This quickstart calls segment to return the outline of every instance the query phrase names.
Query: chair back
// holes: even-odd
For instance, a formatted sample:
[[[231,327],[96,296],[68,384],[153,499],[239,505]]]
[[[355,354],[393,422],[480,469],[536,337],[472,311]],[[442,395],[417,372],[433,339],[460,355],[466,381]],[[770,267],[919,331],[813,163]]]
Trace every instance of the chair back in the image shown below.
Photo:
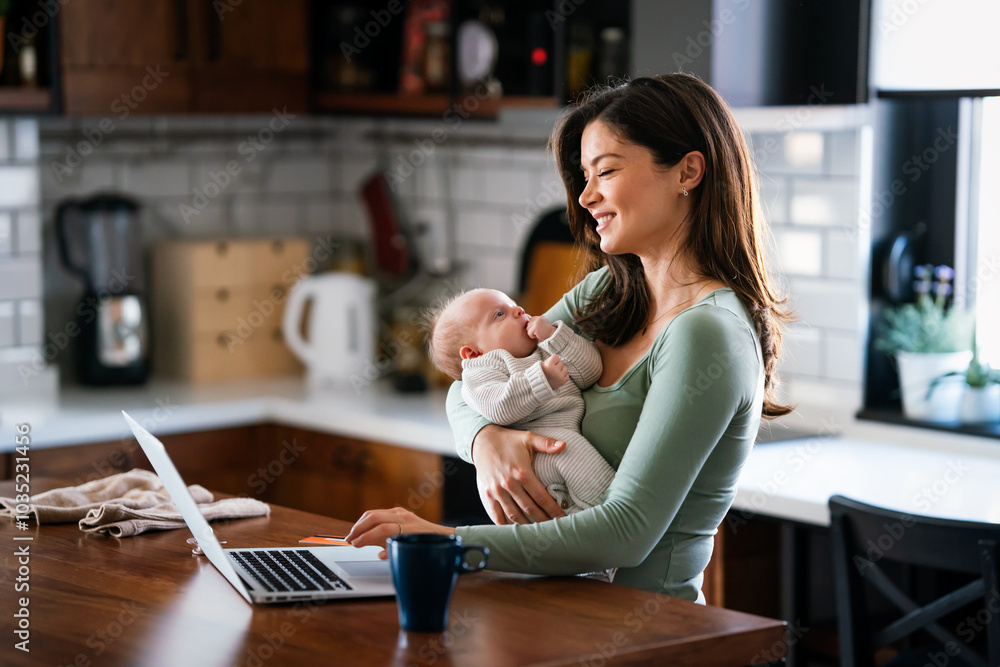
[[[874,651],[922,629],[934,636],[947,650],[946,656],[959,656],[963,664],[994,667],[1000,665],[1000,580],[997,561],[1000,525],[952,520],[908,514],[862,503],[840,496],[833,496],[829,501],[842,665],[848,667],[873,665]],[[974,575],[975,580],[924,605],[918,605],[886,575],[880,565],[884,561]],[[978,600],[984,602],[977,626],[987,634],[988,658],[973,650],[969,644],[978,633],[961,631],[961,637],[939,625],[937,619]],[[865,595],[867,586],[877,590],[903,613],[902,617],[876,632],[871,632]]]

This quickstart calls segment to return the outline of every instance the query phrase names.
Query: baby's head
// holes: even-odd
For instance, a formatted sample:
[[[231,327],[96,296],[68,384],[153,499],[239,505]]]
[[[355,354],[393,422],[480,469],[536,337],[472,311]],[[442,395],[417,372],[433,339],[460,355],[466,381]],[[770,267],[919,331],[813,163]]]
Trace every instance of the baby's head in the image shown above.
[[[529,336],[525,330],[530,317],[504,293],[496,290],[480,288],[461,293],[440,307],[428,313],[430,357],[435,366],[455,379],[461,379],[463,359],[474,358],[496,349],[504,349],[515,357],[522,358],[531,354],[537,347],[537,341]]]

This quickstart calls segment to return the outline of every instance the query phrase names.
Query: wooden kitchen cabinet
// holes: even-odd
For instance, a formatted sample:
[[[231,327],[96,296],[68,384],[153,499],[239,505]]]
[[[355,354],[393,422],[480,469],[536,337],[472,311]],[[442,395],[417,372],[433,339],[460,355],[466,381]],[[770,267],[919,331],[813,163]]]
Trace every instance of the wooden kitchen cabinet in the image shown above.
[[[166,435],[160,437],[181,475],[188,484],[199,484],[211,490],[239,495],[248,493],[248,479],[252,472],[252,465],[257,458],[257,427],[239,427],[190,433]],[[76,485],[136,468],[153,469],[135,439],[130,436],[119,441],[74,446],[32,449],[30,456],[30,468],[32,476],[59,478]]]
[[[441,522],[443,515],[444,479],[441,456],[433,453],[330,435],[284,426],[264,426],[261,438],[264,461],[257,472],[268,485],[264,493],[257,496],[269,502],[348,520],[356,520],[365,510],[401,506],[430,521]]]
[[[190,109],[192,97],[190,72],[191,52],[186,0],[75,0],[61,6],[60,35],[64,109],[68,115],[97,115],[123,118],[132,113],[184,112]]]
[[[63,5],[60,37],[65,113],[73,115],[98,115],[123,118],[132,113],[223,112],[269,112],[276,107],[293,113],[306,110],[308,61],[306,0],[286,0],[280,3],[254,0],[76,0]]]
[[[155,245],[152,252],[153,320],[158,337],[154,347],[153,368],[157,375],[178,377],[197,384],[266,376],[302,374],[302,365],[286,346],[282,337],[282,319],[288,291],[306,271],[310,248],[307,240],[295,238],[271,239],[200,241],[169,241]]]
[[[306,0],[282,0],[279,4],[269,0],[195,0],[191,12],[202,12],[203,21],[192,21],[192,39],[199,45],[197,58],[192,69],[192,111],[199,113],[235,113],[270,112],[275,108],[297,113],[307,110],[309,72]]]
[[[441,455],[272,424],[249,426],[160,436],[181,476],[189,484],[199,484],[213,491],[255,498],[268,502],[354,521],[366,510],[402,506],[435,523],[443,519],[444,477]],[[76,485],[135,468],[153,469],[134,438],[128,437],[119,441],[31,450],[31,476],[58,478]],[[0,469],[9,479],[11,454],[0,455]]]

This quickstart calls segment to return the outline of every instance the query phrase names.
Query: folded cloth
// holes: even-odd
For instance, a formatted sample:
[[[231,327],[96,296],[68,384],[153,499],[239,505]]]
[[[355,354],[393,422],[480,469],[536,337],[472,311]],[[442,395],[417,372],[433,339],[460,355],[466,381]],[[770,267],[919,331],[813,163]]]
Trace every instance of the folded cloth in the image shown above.
[[[166,530],[184,527],[185,523],[174,504],[169,502],[146,509],[134,509],[115,503],[107,503],[96,509],[91,509],[85,517],[78,522],[82,531],[106,534],[116,537],[127,537],[154,530]],[[200,510],[207,520],[234,519],[269,515],[270,508],[267,504],[251,498],[237,497],[199,505]]]
[[[122,536],[133,535],[149,530],[179,528],[185,525],[158,476],[150,471],[135,469],[76,486],[51,490],[29,497],[29,516],[33,515],[39,524],[79,522],[82,530]],[[213,502],[213,494],[200,485],[191,485],[187,488],[209,520],[267,515],[270,509],[265,503],[247,498],[236,498]],[[0,498],[0,517],[13,517],[17,504],[13,498]]]

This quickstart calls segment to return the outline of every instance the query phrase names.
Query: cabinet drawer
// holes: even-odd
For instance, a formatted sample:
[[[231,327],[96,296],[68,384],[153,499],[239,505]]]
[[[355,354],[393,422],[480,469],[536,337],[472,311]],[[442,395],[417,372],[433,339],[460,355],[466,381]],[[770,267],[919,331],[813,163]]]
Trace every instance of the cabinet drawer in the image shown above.
[[[259,253],[255,247],[256,242],[227,241],[215,241],[190,244],[185,251],[189,253],[191,272],[189,278],[194,286],[212,287],[241,286],[255,282],[253,278],[255,262]]]
[[[250,315],[253,308],[253,298],[256,294],[251,289],[243,287],[217,286],[196,288],[191,302],[191,326],[193,332],[198,333],[215,331],[234,330],[239,326],[241,320],[245,322]]]
[[[313,272],[317,267],[309,261],[309,243],[303,239],[292,239],[257,240],[251,249],[253,266],[252,282],[272,288],[278,287],[286,290],[297,281],[300,276]]]

